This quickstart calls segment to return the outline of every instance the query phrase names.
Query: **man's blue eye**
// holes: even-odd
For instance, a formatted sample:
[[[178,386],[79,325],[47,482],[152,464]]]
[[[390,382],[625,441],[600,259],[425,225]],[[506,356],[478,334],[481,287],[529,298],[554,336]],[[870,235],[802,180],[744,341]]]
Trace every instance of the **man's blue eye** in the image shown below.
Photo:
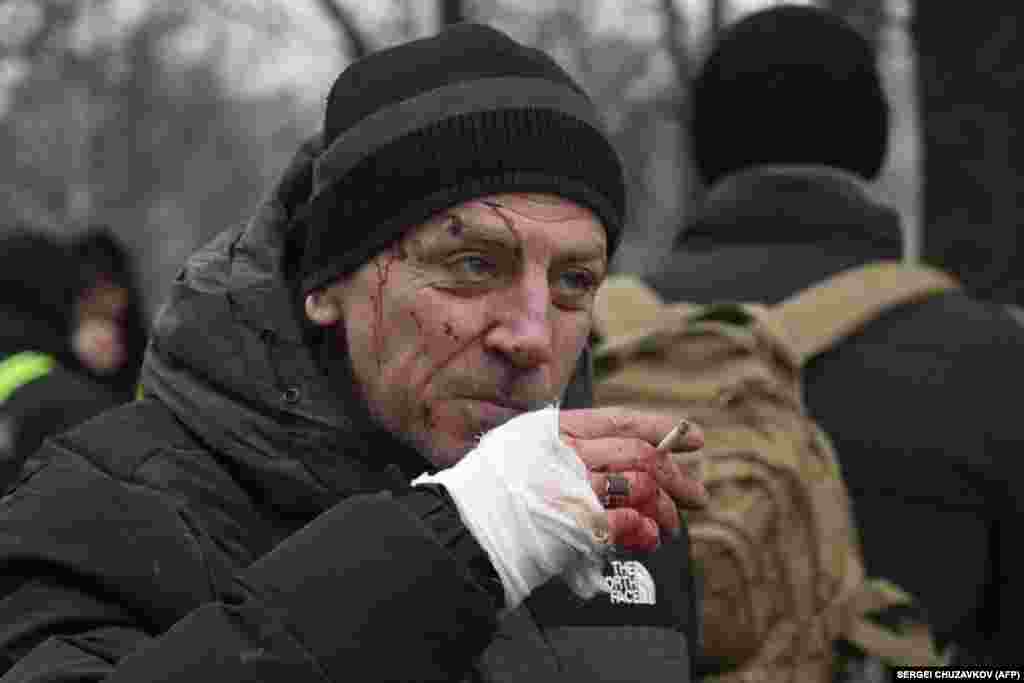
[[[594,288],[596,284],[596,277],[588,271],[582,270],[572,270],[564,273],[560,276],[563,284],[567,289],[577,292],[587,292]]]
[[[472,254],[458,257],[450,263],[450,267],[460,276],[469,279],[481,280],[493,276],[497,269],[496,265],[491,261],[481,256]]]

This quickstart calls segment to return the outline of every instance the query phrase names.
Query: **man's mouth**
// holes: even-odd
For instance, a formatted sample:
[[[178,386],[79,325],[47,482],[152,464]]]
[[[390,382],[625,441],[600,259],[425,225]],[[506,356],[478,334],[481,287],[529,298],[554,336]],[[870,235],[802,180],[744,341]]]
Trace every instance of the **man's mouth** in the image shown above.
[[[505,397],[481,396],[472,396],[468,399],[489,403],[520,412],[525,412],[536,409],[539,406],[534,402],[523,400],[512,399]]]
[[[505,397],[483,396],[473,396],[463,398],[468,404],[468,411],[473,421],[484,431],[494,428],[523,413],[536,409],[538,406],[533,402],[511,399]]]

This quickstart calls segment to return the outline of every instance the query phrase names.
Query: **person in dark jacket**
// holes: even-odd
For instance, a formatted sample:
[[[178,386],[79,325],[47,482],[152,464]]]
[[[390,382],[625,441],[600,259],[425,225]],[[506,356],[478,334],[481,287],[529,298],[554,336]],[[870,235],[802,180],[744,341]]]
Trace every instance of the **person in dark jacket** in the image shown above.
[[[806,368],[806,401],[811,414],[833,438],[852,497],[869,575],[889,578],[919,598],[942,642],[953,645],[959,662],[1019,663],[1013,627],[1024,604],[1022,552],[1012,530],[1024,522],[1021,502],[1014,489],[1022,474],[1020,454],[1024,444],[1012,392],[1024,381],[1024,331],[999,308],[957,291],[893,309],[833,349],[813,359]],[[899,214],[873,196],[870,182],[878,176],[886,156],[889,111],[871,49],[857,33],[833,15],[810,7],[781,6],[749,15],[733,25],[713,48],[694,85],[692,123],[695,165],[709,189],[699,214],[679,233],[668,265],[646,279],[666,300],[702,303],[735,300],[775,303],[833,274],[869,262],[904,258]]]
[[[75,299],[73,346],[81,367],[94,381],[105,386],[125,402],[134,397],[147,341],[147,327],[141,291],[129,252],[119,237],[107,226],[94,226],[72,238],[70,248],[80,274],[79,283]]]
[[[7,681],[75,680],[460,681],[688,681],[698,647],[688,541],[675,500],[698,507],[707,499],[701,482],[656,447],[675,421],[621,410],[550,405],[558,396],[586,397],[585,362],[592,299],[621,230],[625,206],[622,170],[585,94],[553,60],[483,25],[467,24],[374,54],[342,71],[328,96],[323,134],[307,142],[250,224],[227,230],[188,260],[156,322],[142,372],[144,397],[57,438],[32,461],[37,467],[0,505],[0,661]],[[701,446],[700,427],[690,425],[675,446],[684,452]]]
[[[114,396],[79,373],[71,350],[71,306],[77,264],[61,243],[44,233],[25,226],[15,226],[0,238],[0,489],[6,488],[16,479],[26,458],[38,449],[46,437],[65,430],[117,404]]]

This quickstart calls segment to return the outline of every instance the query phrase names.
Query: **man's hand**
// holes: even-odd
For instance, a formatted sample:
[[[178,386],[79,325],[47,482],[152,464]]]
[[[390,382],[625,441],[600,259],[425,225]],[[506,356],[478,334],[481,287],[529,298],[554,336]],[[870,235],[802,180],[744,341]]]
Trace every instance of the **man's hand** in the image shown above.
[[[662,531],[677,535],[681,524],[678,508],[701,508],[707,503],[707,493],[694,468],[683,465],[669,453],[694,452],[703,446],[703,434],[695,424],[671,416],[610,407],[609,408],[563,411],[560,415],[561,439],[573,449],[588,468],[591,485],[600,500],[608,489],[609,475],[624,477],[628,482],[629,495],[615,500],[606,512],[612,544],[631,550],[652,550],[657,547]],[[670,443],[661,444],[676,426],[680,426]]]
[[[513,609],[538,586],[560,574],[577,594],[588,599],[606,587],[602,572],[609,545],[644,551],[657,547],[662,530],[672,533],[681,527],[676,499],[688,506],[701,506],[706,496],[702,484],[657,446],[678,422],[674,418],[609,408],[560,412],[555,406],[525,413],[484,434],[477,446],[456,464],[437,473],[418,477],[413,483],[438,483],[445,486],[458,508],[465,525],[488,554],[506,590],[506,609]],[[625,477],[631,490],[608,511],[601,504],[609,476]],[[701,447],[704,438],[696,427],[690,427],[675,449],[687,451]]]

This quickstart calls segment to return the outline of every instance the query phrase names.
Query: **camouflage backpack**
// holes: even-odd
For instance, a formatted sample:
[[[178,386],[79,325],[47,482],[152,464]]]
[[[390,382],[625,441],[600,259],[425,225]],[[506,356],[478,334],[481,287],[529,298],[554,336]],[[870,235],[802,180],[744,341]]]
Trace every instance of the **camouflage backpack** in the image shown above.
[[[881,261],[842,273],[798,294],[777,306],[737,303],[703,306],[662,303],[654,292],[637,280],[623,275],[610,278],[599,295],[595,313],[597,328],[604,340],[595,351],[595,397],[597,405],[631,405],[693,418],[707,435],[700,466],[712,500],[705,511],[687,514],[702,601],[702,660],[716,681],[759,681],[832,682],[852,660],[848,653],[896,666],[941,664],[930,635],[911,597],[890,583],[865,577],[858,533],[836,455],[828,438],[805,410],[801,374],[804,363],[890,308],[957,287],[954,281],[940,271]]]

